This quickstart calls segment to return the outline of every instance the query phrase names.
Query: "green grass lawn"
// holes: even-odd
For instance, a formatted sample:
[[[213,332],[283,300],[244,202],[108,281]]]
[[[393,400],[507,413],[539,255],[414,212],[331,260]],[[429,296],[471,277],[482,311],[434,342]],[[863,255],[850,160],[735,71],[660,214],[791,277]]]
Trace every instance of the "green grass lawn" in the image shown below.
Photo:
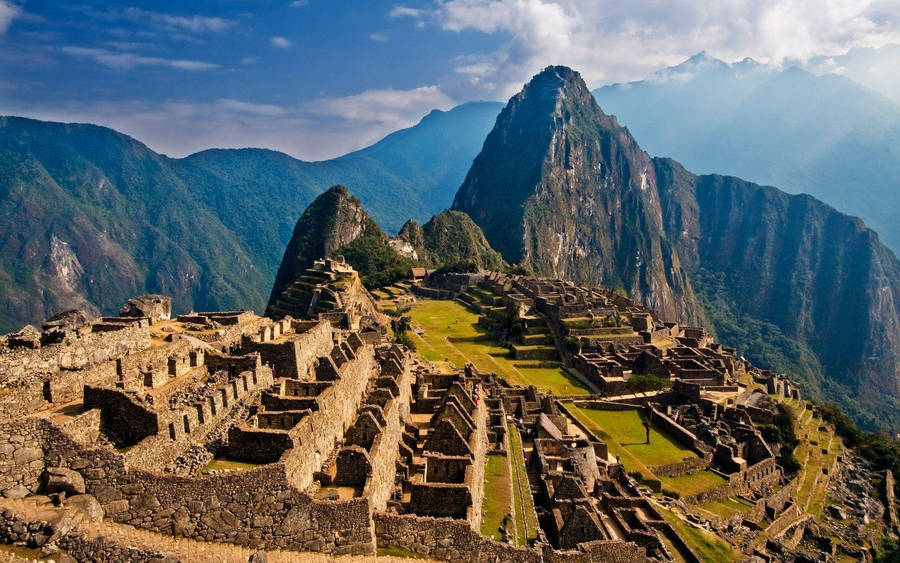
[[[482,506],[481,534],[502,541],[502,535],[500,531],[500,527],[506,515],[511,513],[512,509],[510,465],[506,456],[500,455],[489,455],[486,460],[485,469],[484,494]]]
[[[679,462],[688,457],[697,458],[696,454],[676,440],[664,430],[651,426],[649,444],[645,444],[646,433],[642,422],[644,416],[642,411],[636,410],[614,411],[610,410],[582,409],[570,403],[566,405],[574,415],[610,445],[610,451],[613,450],[611,442],[615,442],[620,448],[629,454],[621,460],[629,471],[641,469],[629,467],[629,458],[634,458],[647,468]]]
[[[590,392],[582,383],[561,368],[517,368],[514,364],[522,361],[514,361],[507,349],[488,339],[490,335],[477,326],[478,315],[454,301],[419,299],[411,310],[412,324],[421,328],[425,334],[414,336],[418,353],[430,362],[450,361],[459,368],[471,361],[481,372],[493,372],[511,383],[525,386],[534,384],[539,390],[559,395],[586,395]],[[462,341],[456,339],[470,339]]]
[[[702,504],[700,508],[717,515],[728,518],[737,514],[742,513],[753,507],[753,504],[741,498],[732,497],[718,501]]]
[[[659,477],[664,489],[676,491],[683,497],[689,496],[710,490],[724,484],[728,481],[719,475],[710,471],[700,471],[689,475],[684,475],[673,477]]]
[[[529,540],[537,538],[538,522],[525,465],[521,437],[516,427],[508,427],[508,450],[513,474],[515,518],[517,537]],[[522,541],[519,545],[524,545],[528,542]]]
[[[657,509],[672,527],[684,540],[702,561],[719,562],[737,561],[740,557],[738,553],[726,542],[721,538],[715,535],[688,525],[675,514],[667,509],[657,505]]]

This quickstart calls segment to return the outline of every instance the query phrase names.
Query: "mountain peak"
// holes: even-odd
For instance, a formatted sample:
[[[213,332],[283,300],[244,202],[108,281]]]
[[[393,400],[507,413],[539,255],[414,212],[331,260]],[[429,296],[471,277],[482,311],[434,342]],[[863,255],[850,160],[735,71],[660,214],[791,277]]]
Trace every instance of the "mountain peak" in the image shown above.
[[[627,290],[669,319],[695,320],[695,305],[689,288],[680,283],[678,262],[667,254],[665,242],[656,239],[662,232],[660,203],[650,160],[616,119],[603,113],[579,73],[565,66],[549,66],[535,76],[504,108],[454,200],[453,209],[466,212],[482,229],[489,243],[510,263],[521,262],[537,274],[570,279],[586,283],[602,283]],[[609,251],[626,238],[627,256],[614,257]],[[633,225],[646,225],[646,233],[637,236]],[[665,264],[678,274],[669,282]]]
[[[380,231],[377,226],[364,210],[359,200],[350,194],[349,190],[343,185],[335,185],[318,196],[307,208],[297,222],[277,274],[270,298],[269,309],[280,299],[282,293],[311,266],[314,260],[332,255],[336,250],[360,237],[367,230]]]

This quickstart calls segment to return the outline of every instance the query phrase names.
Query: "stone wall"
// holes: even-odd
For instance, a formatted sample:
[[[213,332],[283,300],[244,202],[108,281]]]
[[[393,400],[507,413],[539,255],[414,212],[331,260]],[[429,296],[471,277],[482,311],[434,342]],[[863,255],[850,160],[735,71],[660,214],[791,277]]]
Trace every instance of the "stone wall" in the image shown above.
[[[144,439],[161,431],[161,427],[158,415],[120,390],[114,389],[85,386],[84,391],[84,408],[88,410],[97,409],[101,411],[100,428],[118,447],[132,446]]]
[[[627,563],[642,563],[647,561],[646,549],[635,544],[612,540],[600,540],[580,544],[578,549],[563,551],[556,551],[549,548],[545,549],[543,556],[544,561],[555,563],[572,562],[582,563],[604,562]]]
[[[312,326],[298,322],[291,325],[299,332],[285,335],[282,340],[277,342],[261,342],[245,337],[242,342],[242,349],[246,352],[259,352],[263,363],[270,364],[274,369],[276,377],[285,377],[305,380],[310,378],[310,370],[316,358],[327,355],[331,350],[333,345],[331,324],[327,322],[319,322]]]
[[[127,561],[137,563],[158,563],[162,561],[178,561],[177,557],[171,556],[167,559],[168,554],[134,547],[120,545],[102,536],[94,539],[88,539],[73,531],[67,530],[64,522],[60,522],[56,525],[41,520],[30,520],[7,509],[0,512],[0,543],[11,544],[22,541],[30,547],[39,547],[49,540],[77,561]]]
[[[371,498],[372,505],[375,510],[384,510],[393,491],[396,472],[396,462],[399,452],[399,446],[406,421],[410,411],[411,388],[410,381],[412,376],[408,365],[404,362],[403,371],[398,378],[397,382],[400,394],[388,403],[384,413],[385,425],[381,433],[377,436],[370,453],[372,472],[365,486],[364,494]]]
[[[398,515],[381,512],[375,512],[373,516],[378,547],[398,547],[436,559],[451,561],[537,563],[543,560],[539,550],[516,547],[482,536],[464,521],[447,518],[420,517],[413,515]]]
[[[87,332],[77,337],[68,338],[60,343],[37,349],[0,349],[0,420],[22,416],[46,407],[49,401],[64,402],[76,399],[85,383],[96,384],[102,379],[113,380],[115,370],[107,360],[126,357],[150,347],[150,334],[147,326],[124,325],[116,330],[105,332]]]
[[[300,551],[318,551],[335,554],[373,552],[374,539],[369,498],[359,498],[343,501],[318,501],[290,486],[283,463],[272,464],[252,470],[199,477],[183,477],[127,469],[123,457],[111,449],[83,447],[45,419],[34,418],[0,425],[0,443],[14,444],[13,463],[0,465],[0,487],[6,489],[11,484],[22,484],[32,491],[38,490],[44,466],[62,466],[78,471],[84,479],[87,491],[101,503],[108,518],[140,528],[202,540],[226,542],[262,549],[284,548]]]
[[[271,386],[273,382],[271,372],[267,367],[260,367],[254,371],[243,372],[218,385],[203,389],[203,393],[195,397],[195,402],[175,408],[162,407],[159,411],[159,432],[146,438],[134,448],[125,454],[126,460],[132,465],[148,470],[159,471],[193,445],[205,442],[207,434],[216,428],[219,422],[240,412],[241,406],[256,401],[261,390]],[[128,422],[120,419],[120,424]]]
[[[319,409],[303,419],[290,433],[294,440],[295,448],[287,452],[282,460],[286,467],[288,478],[292,485],[299,490],[304,490],[312,483],[314,472],[320,469],[334,447],[343,437],[344,433],[352,424],[362,400],[370,376],[376,365],[372,346],[361,346],[356,352],[356,357],[340,366],[338,380],[318,396]]]
[[[674,477],[697,472],[705,469],[709,465],[710,457],[709,455],[701,457],[691,457],[675,463],[650,467],[650,469],[657,477]]]
[[[655,408],[652,404],[646,405],[652,416],[652,424],[664,430],[684,445],[692,449],[700,455],[704,457],[706,448],[704,444],[691,432],[671,419],[661,411]]]
[[[42,446],[41,428],[38,419],[25,419],[16,423],[0,424],[0,491],[23,487],[29,492],[36,492],[40,485],[40,478],[46,466]]]

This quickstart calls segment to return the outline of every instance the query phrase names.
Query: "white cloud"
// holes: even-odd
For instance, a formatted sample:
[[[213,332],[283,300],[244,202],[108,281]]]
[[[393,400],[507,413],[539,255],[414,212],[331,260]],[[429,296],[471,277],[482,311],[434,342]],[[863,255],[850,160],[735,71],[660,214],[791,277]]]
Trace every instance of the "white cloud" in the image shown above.
[[[425,10],[402,6],[395,6],[389,13],[389,17],[394,18],[410,17],[411,18],[419,18],[423,16],[427,13]]]
[[[815,55],[847,52],[849,48],[900,42],[900,20],[897,16],[896,0],[732,0],[716,2],[637,0],[622,2],[618,0],[437,0],[427,17],[443,29],[456,32],[472,30],[488,34],[502,33],[510,37],[493,52],[459,58],[457,72],[468,78],[468,85],[480,89],[476,95],[506,96],[517,90],[528,78],[547,64],[566,64],[580,70],[591,85],[639,79],[660,68],[675,64],[704,48],[710,55],[731,61],[749,57],[776,64],[789,59],[805,60]]]
[[[271,116],[286,114],[287,110],[285,108],[275,105],[251,103],[232,99],[220,99],[215,102],[217,106],[225,109],[249,114]]]
[[[295,0],[290,3],[290,7],[304,7],[309,5],[309,0]]]
[[[278,48],[285,49],[289,48],[293,44],[289,40],[284,37],[279,36],[275,36],[270,39],[270,44]]]
[[[103,18],[111,20],[125,20],[137,23],[148,23],[152,25],[170,30],[179,30],[196,33],[207,32],[219,33],[227,30],[234,25],[233,21],[218,17],[212,17],[196,15],[177,15],[150,11],[135,7],[127,7],[120,9],[114,9],[97,15]]]
[[[190,71],[200,71],[218,68],[218,64],[198,61],[144,56],[130,52],[113,52],[105,49],[73,46],[65,46],[60,50],[67,54],[79,57],[89,58],[110,68],[121,69],[131,69],[141,66],[158,66]]]
[[[307,105],[313,113],[339,116],[350,121],[385,124],[395,129],[410,125],[430,109],[448,109],[454,106],[454,101],[437,87],[432,85],[408,90],[384,89],[371,89],[351,96],[319,99]]]
[[[16,5],[6,0],[0,0],[0,35],[6,32],[13,19],[21,14],[21,9]]]
[[[376,32],[369,35],[369,38],[377,42],[387,42],[389,38],[388,32]]]

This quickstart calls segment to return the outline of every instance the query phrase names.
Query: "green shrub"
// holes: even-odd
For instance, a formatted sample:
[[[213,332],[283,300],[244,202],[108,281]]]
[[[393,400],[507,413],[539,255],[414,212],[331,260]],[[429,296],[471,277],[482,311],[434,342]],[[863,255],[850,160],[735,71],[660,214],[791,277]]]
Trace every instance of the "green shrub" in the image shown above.
[[[632,393],[641,392],[656,391],[671,388],[672,383],[669,379],[656,376],[652,374],[635,374],[625,384],[626,389]]]
[[[405,346],[412,351],[416,351],[416,346],[414,341],[411,337],[406,331],[395,336],[395,340],[400,344]]]

